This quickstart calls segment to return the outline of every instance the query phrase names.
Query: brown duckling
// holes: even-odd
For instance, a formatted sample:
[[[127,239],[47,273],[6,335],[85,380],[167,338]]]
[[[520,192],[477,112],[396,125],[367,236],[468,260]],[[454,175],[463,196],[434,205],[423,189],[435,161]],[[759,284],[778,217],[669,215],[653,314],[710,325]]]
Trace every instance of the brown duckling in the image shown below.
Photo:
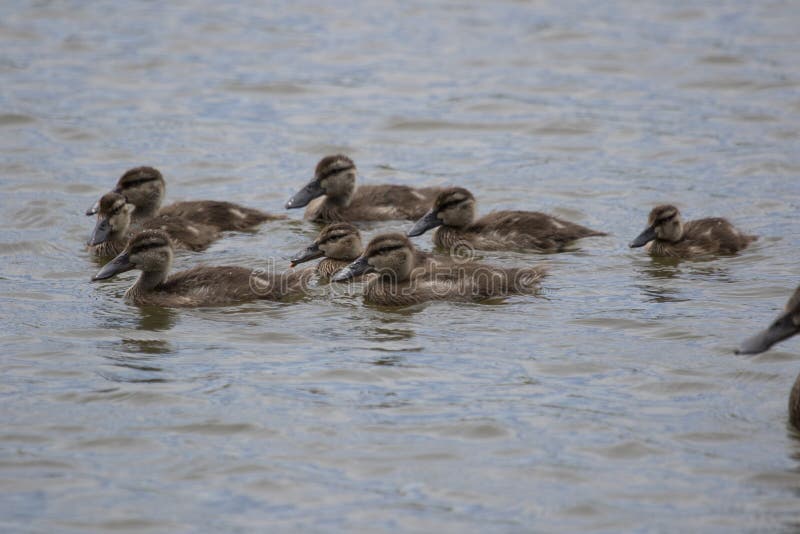
[[[329,278],[338,272],[360,256],[363,251],[363,246],[360,234],[357,228],[351,224],[342,222],[330,224],[323,229],[313,243],[290,260],[292,266],[324,256],[324,259],[317,264],[315,272],[322,277]]]
[[[660,205],[652,209],[649,215],[647,228],[629,244],[631,248],[646,246],[646,250],[653,256],[685,258],[713,254],[733,254],[745,248],[752,242],[756,240],[757,236],[743,234],[724,218],[706,218],[683,223],[678,209],[672,205]]]
[[[433,300],[466,301],[477,301],[492,297],[529,292],[535,289],[545,272],[540,268],[519,268],[505,269],[477,263],[457,263],[447,258],[441,263],[428,254],[416,250],[408,238],[398,232],[378,236],[371,240],[363,254],[356,260],[333,277],[333,281],[343,281],[372,272],[378,273],[366,285],[364,293],[366,303],[384,306],[405,306]]]
[[[168,275],[173,258],[173,250],[169,236],[161,230],[145,230],[132,238],[123,252],[105,266],[93,277],[92,281],[108,279],[119,273],[138,268],[142,273],[134,285],[126,291],[126,299],[137,305],[152,305],[170,307],[184,307],[225,305],[258,299],[277,300],[292,295],[302,294],[310,278],[309,271],[288,272],[280,274],[266,273],[238,266],[202,266]]]
[[[767,350],[773,345],[795,335],[800,332],[800,287],[798,287],[787,303],[784,312],[776,318],[768,328],[743,342],[736,353],[742,354],[756,354]],[[796,380],[791,390],[788,407],[790,423],[800,430],[800,374]]]
[[[319,222],[356,221],[371,221],[401,219],[414,220],[421,216],[440,189],[435,187],[417,188],[400,185],[363,185],[356,188],[356,166],[351,159],[343,155],[333,155],[322,158],[316,166],[314,179],[289,199],[286,204],[286,210],[308,206],[304,218]]]
[[[206,200],[177,202],[162,208],[161,205],[165,192],[166,185],[162,175],[157,169],[145,166],[131,169],[122,175],[113,191],[125,196],[127,202],[135,206],[136,210],[133,214],[133,222],[137,223],[158,215],[167,215],[182,218],[197,223],[210,225],[222,231],[243,230],[252,228],[266,221],[286,218],[281,215],[273,215],[255,209],[224,201],[210,201]],[[85,213],[93,216],[99,209],[99,201]]]
[[[437,247],[452,250],[465,246],[482,250],[529,249],[550,252],[562,250],[569,242],[589,236],[604,236],[605,234],[562,219],[539,212],[523,211],[495,211],[475,220],[475,197],[467,190],[459,186],[443,190],[436,198],[432,208],[407,232],[409,236],[418,236],[430,229],[438,227],[432,239]]]
[[[131,235],[131,217],[136,207],[126,201],[125,197],[120,194],[111,192],[104,195],[100,201],[97,222],[88,242],[89,249],[95,257],[104,258],[116,256],[124,249]],[[203,251],[221,235],[216,227],[191,221],[168,215],[158,215],[143,222],[138,229],[158,229],[166,232],[170,237],[173,247],[195,251]]]

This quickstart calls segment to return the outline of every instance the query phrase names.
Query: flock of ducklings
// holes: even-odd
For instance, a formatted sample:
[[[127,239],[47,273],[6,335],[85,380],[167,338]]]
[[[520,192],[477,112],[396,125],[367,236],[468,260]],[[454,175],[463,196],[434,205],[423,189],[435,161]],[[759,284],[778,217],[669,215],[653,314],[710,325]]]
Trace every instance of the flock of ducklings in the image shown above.
[[[356,185],[356,165],[344,154],[324,157],[316,166],[314,178],[286,202],[286,209],[306,207],[305,219],[326,225],[313,242],[292,259],[292,267],[322,257],[315,268],[292,269],[283,273],[269,273],[237,266],[202,266],[169,275],[174,248],[202,251],[228,231],[248,230],[263,223],[287,218],[224,201],[186,201],[161,207],[166,185],[160,172],[152,167],[138,167],[125,172],[111,192],[105,194],[86,214],[98,217],[87,246],[97,259],[110,259],[92,279],[102,280],[136,268],[142,273],[125,295],[133,304],[177,307],[223,305],[256,299],[278,300],[304,291],[312,277],[337,282],[363,278],[365,302],[383,306],[403,306],[434,300],[471,301],[533,291],[546,272],[540,267],[505,268],[469,261],[446,254],[437,255],[417,250],[409,239],[433,229],[434,246],[451,252],[466,248],[473,250],[519,250],[557,252],[576,239],[607,235],[560,218],[532,211],[496,211],[476,219],[474,195],[462,187],[413,188],[401,185]],[[722,217],[683,222],[676,206],[662,205],[651,209],[646,228],[630,243],[630,247],[644,247],[653,256],[685,258],[740,252],[758,238],[742,233]],[[738,353],[757,354],[800,331],[800,286],[787,304],[786,310],[766,330],[742,343]],[[352,221],[416,220],[408,234],[392,233],[377,235],[364,248],[358,228]],[[800,429],[800,375],[789,397],[790,422]]]

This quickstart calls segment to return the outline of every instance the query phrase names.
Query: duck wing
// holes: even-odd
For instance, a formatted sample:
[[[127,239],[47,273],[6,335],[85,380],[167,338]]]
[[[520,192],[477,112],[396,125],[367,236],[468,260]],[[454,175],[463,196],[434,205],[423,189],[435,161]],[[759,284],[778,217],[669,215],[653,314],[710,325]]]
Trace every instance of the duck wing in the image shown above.
[[[559,250],[567,243],[584,237],[606,235],[580,225],[552,216],[543,213],[530,211],[497,211],[484,216],[469,227],[469,231],[483,236],[488,241],[494,239],[515,245],[521,248],[532,248],[544,250]]]
[[[272,273],[235,266],[201,266],[175,273],[157,288],[160,293],[184,297],[183,305],[201,306],[206,305],[219,305],[258,299],[277,300],[288,295],[301,292],[310,279],[314,271],[309,269],[279,273]]]
[[[437,187],[415,188],[402,185],[390,185],[365,185],[357,187],[347,211],[354,214],[362,214],[370,218],[374,217],[378,220],[393,219],[403,219],[414,220],[422,217],[433,204],[436,196],[442,189]]]
[[[220,232],[218,228],[214,226],[170,215],[162,214],[146,221],[142,226],[143,229],[156,229],[164,231],[170,236],[174,246],[194,251],[201,251],[206,249],[212,243],[220,237]]]
[[[684,226],[683,241],[693,247],[699,247],[710,253],[731,254],[743,249],[750,243],[758,238],[755,236],[745,235],[735,228],[730,222],[723,218],[705,218],[687,222]]]
[[[166,215],[185,219],[195,222],[210,225],[222,231],[244,230],[252,228],[266,221],[286,218],[282,215],[274,215],[255,209],[224,201],[209,201],[191,201],[177,202],[163,208],[159,211],[159,215]]]

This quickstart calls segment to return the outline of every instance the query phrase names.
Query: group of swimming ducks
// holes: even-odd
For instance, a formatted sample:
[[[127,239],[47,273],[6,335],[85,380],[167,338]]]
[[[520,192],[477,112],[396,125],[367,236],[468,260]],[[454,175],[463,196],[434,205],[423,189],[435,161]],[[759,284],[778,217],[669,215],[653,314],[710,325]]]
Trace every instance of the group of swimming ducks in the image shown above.
[[[574,240],[606,234],[554,216],[532,211],[495,211],[476,219],[476,200],[472,193],[462,187],[436,187],[416,188],[400,185],[356,185],[357,166],[345,155],[332,155],[319,160],[312,180],[286,202],[286,209],[306,207],[305,219],[325,225],[315,240],[291,260],[292,267],[322,257],[315,268],[293,269],[277,274],[236,266],[201,266],[169,275],[175,248],[201,252],[226,232],[248,230],[263,223],[287,218],[225,201],[185,201],[161,207],[166,185],[161,172],[151,167],[137,167],[122,174],[115,187],[86,212],[98,218],[88,243],[91,253],[100,260],[111,258],[92,279],[102,280],[136,268],[142,273],[125,295],[133,304],[177,307],[223,305],[255,299],[277,300],[304,292],[313,277],[332,282],[363,279],[365,302],[383,306],[403,306],[434,300],[469,301],[535,291],[545,272],[541,267],[506,268],[470,261],[454,253],[461,250],[523,250],[558,253]],[[747,247],[756,237],[742,233],[722,217],[683,222],[676,206],[662,205],[652,209],[645,229],[630,243],[630,247],[644,247],[653,256],[687,258],[719,254],[733,254]],[[740,353],[758,353],[800,331],[800,287],[783,313],[768,329],[741,344]],[[409,233],[387,233],[374,236],[365,248],[355,221],[415,220]],[[433,245],[451,254],[432,254],[417,250],[409,239],[433,229]],[[800,429],[800,375],[790,395],[790,421]]]

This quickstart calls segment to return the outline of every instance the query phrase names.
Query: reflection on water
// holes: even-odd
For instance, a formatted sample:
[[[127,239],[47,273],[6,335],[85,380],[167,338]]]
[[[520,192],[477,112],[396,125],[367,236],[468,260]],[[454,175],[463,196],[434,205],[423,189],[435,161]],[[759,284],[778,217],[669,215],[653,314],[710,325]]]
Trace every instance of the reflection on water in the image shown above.
[[[147,306],[139,308],[139,319],[138,330],[157,331],[168,331],[174,326],[178,316],[178,312],[172,309],[155,307],[151,306]]]
[[[115,18],[102,3],[0,3],[0,281],[0,366],[3,424],[0,439],[0,512],[5,530],[306,531],[549,531],[622,531],[797,530],[800,440],[786,425],[786,399],[800,366],[800,342],[792,340],[758,358],[732,355],[739,341],[770,322],[797,283],[800,86],[800,8],[794,2],[695,2],[689,7],[660,2],[523,2],[285,3],[262,7],[191,0],[158,7],[115,3]],[[309,180],[321,155],[349,153],[359,165],[358,184],[461,185],[475,193],[481,215],[497,209],[539,210],[609,232],[609,236],[575,243],[561,254],[481,253],[479,260],[509,266],[548,264],[542,292],[479,304],[432,303],[396,310],[363,305],[360,285],[320,284],[298,301],[188,310],[138,308],[123,302],[134,273],[101,284],[88,281],[97,268],[84,246],[94,221],[82,213],[130,166],[157,165],[167,179],[167,201],[217,197],[280,213],[287,198]],[[627,247],[650,207],[667,201],[696,217],[725,216],[761,237],[755,247],[733,257],[686,261],[655,259]],[[201,254],[176,253],[175,271],[199,265],[281,266],[320,230],[296,210],[254,232],[230,233]],[[409,230],[409,220],[362,224],[365,242],[380,232]],[[432,248],[428,235],[414,242],[424,251]]]

